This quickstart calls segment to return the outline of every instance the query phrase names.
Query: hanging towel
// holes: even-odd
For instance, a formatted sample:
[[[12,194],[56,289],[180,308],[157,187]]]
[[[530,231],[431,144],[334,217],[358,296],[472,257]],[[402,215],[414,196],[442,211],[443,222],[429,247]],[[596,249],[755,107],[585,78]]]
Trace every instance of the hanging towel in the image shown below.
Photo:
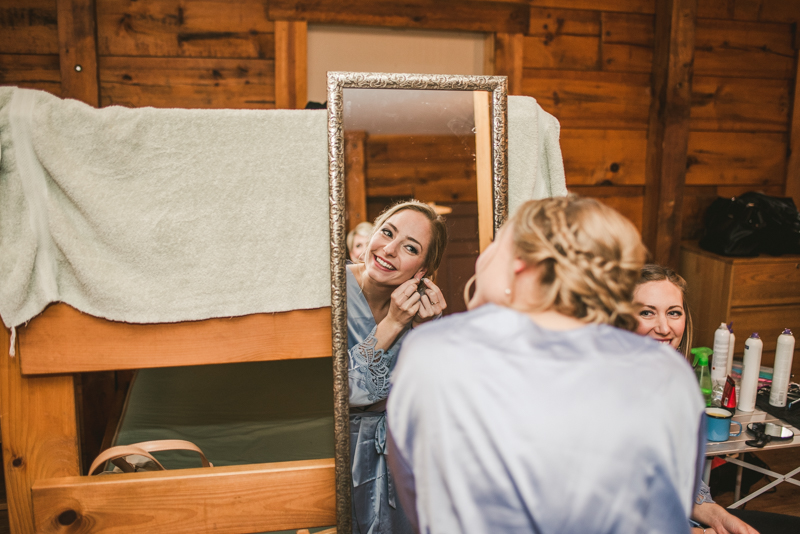
[[[509,214],[513,213],[516,208],[527,200],[567,195],[564,167],[559,141],[560,127],[558,120],[540,107],[534,98],[522,96],[508,96],[508,198]]]
[[[61,301],[93,316],[134,323],[173,322],[330,306],[330,255],[326,110],[202,110],[107,107],[99,110],[74,100],[62,100],[44,92],[0,87],[0,316],[7,327],[17,326],[36,316],[51,302]]]

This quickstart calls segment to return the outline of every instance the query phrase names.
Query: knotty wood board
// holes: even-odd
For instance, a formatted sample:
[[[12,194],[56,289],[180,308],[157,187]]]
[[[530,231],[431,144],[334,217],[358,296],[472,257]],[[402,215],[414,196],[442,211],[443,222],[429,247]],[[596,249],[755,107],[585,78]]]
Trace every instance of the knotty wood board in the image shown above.
[[[353,231],[359,223],[367,221],[366,195],[366,144],[367,134],[363,131],[344,131],[344,139],[345,193],[345,201],[346,205],[345,214],[347,222],[347,232]]]
[[[786,155],[788,147],[788,139],[786,133],[714,132],[690,132],[687,159],[686,185],[742,185],[747,184],[755,186],[782,185],[786,171]]]
[[[642,130],[589,130],[565,128],[561,130],[560,140],[568,186],[579,185],[644,185],[646,138],[646,132]]]
[[[56,0],[5,0],[0,8],[0,52],[12,54],[59,54],[56,6]]]
[[[267,18],[264,2],[257,0],[193,0],[189,2],[174,0],[163,0],[144,2],[132,2],[128,0],[105,0],[97,2],[98,34],[99,55],[117,56],[185,57],[274,59],[275,46],[274,37],[274,23]]]
[[[227,533],[256,532],[335,525],[335,502],[334,459],[326,459],[239,466],[188,469],[171,471],[80,477],[54,478],[37,482],[31,491],[35,507],[35,525],[38,533],[85,533],[112,532],[116,534],[162,532],[193,534],[203,532]]]
[[[434,0],[419,0],[412,2],[397,2],[358,0],[318,0],[312,3],[296,0],[270,0],[267,9],[271,20],[299,20],[324,24],[340,24],[481,32],[526,33],[528,26],[528,7],[524,3],[496,1],[442,2]]]
[[[50,306],[24,327],[18,329],[23,373],[27,375],[132,369],[256,361],[326,357],[331,355],[331,322],[330,307],[270,314],[255,314],[231,318],[219,318],[190,322],[149,324],[132,324],[109,321],[84,314],[62,302]]]
[[[640,186],[569,186],[570,191],[583,196],[594,198],[603,203],[613,208],[629,219],[637,228],[641,233],[642,229],[644,198],[644,187]]]
[[[188,108],[230,108],[271,109],[275,107],[275,93],[274,60],[236,59],[162,58],[136,57],[100,57],[101,106],[122,105],[132,107],[151,106],[161,108],[175,107]]]
[[[494,38],[492,42],[493,46],[494,59],[492,70],[495,75],[503,76],[507,76],[508,80],[508,95],[522,95],[523,65],[523,57],[524,35],[520,33],[515,34],[503,33],[495,33]]]
[[[93,107],[99,107],[99,93],[96,30],[95,0],[57,0],[59,51],[61,74],[61,97],[79,100]]]
[[[9,332],[0,325],[0,342],[2,353],[0,357],[0,415],[8,515],[12,532],[19,533],[30,533],[34,532],[33,509],[30,487],[37,480],[47,478],[80,475],[75,399],[72,376],[23,377],[21,373],[19,351],[20,341],[17,337],[17,357],[11,358],[8,354]]]
[[[0,54],[0,85],[12,85],[24,88],[44,90],[56,96],[61,96],[61,77],[59,55],[4,54]]]
[[[303,109],[307,101],[307,23],[303,21],[277,21],[275,26],[275,103],[277,108],[284,109]]]
[[[646,129],[649,113],[651,91],[649,74],[601,72],[585,71],[566,71],[550,69],[525,69],[523,81],[523,93],[528,96],[533,96],[544,109],[558,118],[563,128],[616,129]]]
[[[655,0],[528,0],[531,7],[547,7],[556,4],[559,8],[568,9],[585,9],[601,11],[626,12],[635,13],[653,14],[655,11]]]
[[[790,80],[718,77],[695,75],[692,84],[691,130],[758,131],[787,132],[789,127],[790,92],[793,87]]]

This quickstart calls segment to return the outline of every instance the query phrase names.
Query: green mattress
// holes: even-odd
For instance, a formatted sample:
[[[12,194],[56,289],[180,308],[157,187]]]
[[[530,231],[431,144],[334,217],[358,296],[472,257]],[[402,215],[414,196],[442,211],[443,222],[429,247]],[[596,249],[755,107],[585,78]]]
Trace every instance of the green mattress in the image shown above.
[[[333,383],[331,358],[313,359],[138,370],[130,388],[124,410],[115,438],[115,445],[162,439],[181,439],[191,441],[201,448],[210,462],[217,466],[330,458],[334,455]],[[153,455],[168,469],[200,467],[197,454],[180,452],[158,452]]]

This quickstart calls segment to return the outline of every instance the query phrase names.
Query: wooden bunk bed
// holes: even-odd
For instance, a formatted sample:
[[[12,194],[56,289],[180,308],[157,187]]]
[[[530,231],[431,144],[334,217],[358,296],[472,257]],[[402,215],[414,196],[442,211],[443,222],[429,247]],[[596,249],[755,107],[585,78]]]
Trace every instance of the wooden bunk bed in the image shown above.
[[[81,372],[292,359],[330,357],[332,352],[331,307],[181,323],[138,325],[109,321],[86,315],[63,303],[53,304],[17,332],[16,357],[0,357],[0,409],[10,524],[13,533],[88,532],[257,532],[325,526],[336,524],[335,459],[313,460],[90,477],[82,476],[73,374]],[[9,332],[3,327],[1,344],[8,348]]]

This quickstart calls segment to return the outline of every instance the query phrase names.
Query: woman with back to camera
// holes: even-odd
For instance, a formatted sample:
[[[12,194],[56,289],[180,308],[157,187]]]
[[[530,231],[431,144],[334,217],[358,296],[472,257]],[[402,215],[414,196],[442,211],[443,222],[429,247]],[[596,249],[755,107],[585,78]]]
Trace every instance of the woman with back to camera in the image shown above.
[[[411,333],[403,346],[388,407],[390,461],[404,509],[418,531],[435,533],[538,532],[626,533],[631,532],[686,532],[704,444],[698,438],[704,404],[690,367],[672,351],[633,333],[637,323],[631,296],[646,254],[637,231],[626,218],[595,200],[571,196],[526,202],[516,211],[476,262],[476,291],[465,313],[450,316]]]
[[[416,200],[394,205],[379,216],[360,262],[347,266],[347,300],[350,407],[350,430],[352,471],[353,533],[367,534],[412,532],[409,523],[396,500],[385,457],[385,401],[388,395],[391,376],[400,346],[409,330],[440,315],[447,306],[442,293],[432,280],[441,262],[447,238],[444,220],[429,206]]]
[[[637,333],[650,337],[673,348],[687,358],[692,347],[693,326],[691,314],[686,302],[687,285],[684,279],[670,268],[649,263],[642,268],[641,275],[634,292],[634,302],[638,309],[638,322]],[[691,518],[699,524],[708,525],[708,528],[694,527],[692,533],[719,534],[758,534],[757,528],[765,534],[795,533],[800,532],[800,518],[770,513],[742,510],[727,510],[712,501],[709,486],[702,482],[700,490],[696,496]]]

